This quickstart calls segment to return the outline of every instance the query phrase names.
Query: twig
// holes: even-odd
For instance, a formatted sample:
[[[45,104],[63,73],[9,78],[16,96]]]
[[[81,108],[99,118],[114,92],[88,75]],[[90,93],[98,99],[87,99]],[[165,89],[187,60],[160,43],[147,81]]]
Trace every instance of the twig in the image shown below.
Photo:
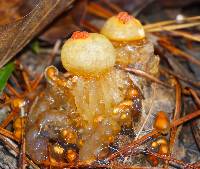
[[[158,158],[168,161],[172,163],[172,162],[179,165],[183,166],[185,169],[185,167],[193,169],[196,167],[192,164],[189,164],[184,162],[180,160],[178,160],[170,156],[164,155],[158,154],[160,153],[153,152],[148,149],[144,152],[147,154],[152,155]]]
[[[12,73],[11,78],[15,84],[18,88],[22,88],[21,87],[16,77],[15,77]]]
[[[5,128],[13,119],[18,113],[19,112],[15,109],[13,110],[12,111],[1,124],[0,127]]]
[[[58,52],[61,45],[61,40],[57,40],[52,50],[51,51],[51,52],[48,57],[49,58],[46,65],[49,66],[51,64],[52,64],[53,61],[55,57]],[[35,79],[32,84],[33,91],[35,89],[36,89],[43,78],[44,77],[44,73],[42,73],[36,78]]]
[[[179,79],[180,80],[185,82],[195,87],[200,87],[200,83],[199,82],[195,82],[187,78],[180,75],[179,74],[172,71],[166,68],[161,66],[159,70],[160,70],[160,72],[164,74],[165,73],[167,73]]]
[[[15,96],[19,97],[20,98],[21,97],[20,93],[17,92],[11,85],[7,83],[6,88],[7,86],[7,88],[11,93],[12,94]]]
[[[125,154],[130,151],[130,150],[135,148],[139,146],[150,139],[151,138],[156,136],[159,135],[158,131],[154,130],[153,131],[147,134],[136,140],[134,140],[129,144],[123,147],[117,152],[113,154],[112,154],[107,158],[104,160],[110,161],[119,156]],[[173,121],[173,122],[170,127],[171,128],[177,127],[182,124],[186,122],[199,116],[200,116],[200,110],[198,110],[185,116],[177,120]]]
[[[25,147],[25,139],[23,135],[22,138],[23,136],[22,141],[21,148],[20,161],[20,165],[21,163],[20,169],[25,169],[26,167],[26,160]]]
[[[171,128],[176,127],[180,125],[193,119],[198,117],[199,115],[200,117],[200,110],[196,110],[198,111],[195,111],[179,119],[174,121],[171,125]]]
[[[118,66],[120,67],[118,68],[121,68],[123,70],[127,71],[127,72],[135,74],[146,78],[152,81],[162,85],[168,88],[172,88],[172,86],[170,86],[170,85],[166,83],[161,81],[153,76],[141,70],[133,68],[125,67]]]
[[[104,160],[109,161],[110,161],[119,156],[123,154],[125,154],[131,150],[132,149],[137,147],[150,139],[154,136],[158,135],[158,132],[155,130],[153,130],[153,131],[145,135],[138,139],[133,141],[129,144],[123,147],[115,153],[112,154]]]
[[[177,56],[181,57],[191,62],[192,63],[196,64],[196,65],[200,66],[200,60],[197,59],[190,55],[191,54],[186,53],[183,51],[173,46],[169,43],[167,43],[161,40],[159,40],[159,44],[169,51],[173,54]]]
[[[1,134],[6,137],[18,142],[19,142],[19,139],[14,136],[13,133],[1,127],[0,128],[0,134]]]
[[[42,73],[37,77],[36,78],[33,82],[32,85],[32,89],[35,90],[38,86],[39,84],[42,80],[44,76],[44,73]]]
[[[187,89],[190,91],[190,92],[196,103],[199,108],[200,108],[200,99],[195,91],[196,90],[194,90],[190,88]]]
[[[20,152],[18,148],[6,139],[9,139],[5,137],[0,134],[0,139],[6,146],[12,150],[13,150],[18,156]],[[33,161],[26,157],[26,161],[35,169],[40,169]]]
[[[58,52],[62,42],[61,40],[57,40],[49,56],[48,55],[48,60],[46,65],[48,66],[51,65],[55,57]]]
[[[181,114],[181,86],[179,82],[177,81],[179,80],[173,79],[174,84],[175,82],[176,96],[176,101],[174,115],[173,119],[174,121],[179,119]],[[177,136],[176,133],[177,135],[177,127],[173,127],[175,128],[171,128],[170,137],[170,154],[173,153],[174,144]]]
[[[25,82],[27,88],[30,93],[32,90],[32,88],[27,74],[25,71],[22,71],[22,75]]]

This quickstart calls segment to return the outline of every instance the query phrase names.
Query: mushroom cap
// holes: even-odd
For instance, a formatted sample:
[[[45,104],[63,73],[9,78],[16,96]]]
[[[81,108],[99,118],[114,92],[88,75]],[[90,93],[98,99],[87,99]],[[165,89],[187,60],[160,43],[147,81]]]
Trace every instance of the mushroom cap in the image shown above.
[[[145,36],[144,28],[143,27],[139,20],[138,20],[131,16],[126,12],[121,12],[116,16],[114,16],[108,19],[105,23],[100,32],[111,40],[118,41],[131,41],[143,39]]]
[[[70,72],[76,75],[98,75],[106,71],[114,66],[116,57],[114,48],[111,42],[103,35],[95,33],[79,32],[75,32],[70,39],[67,40],[64,44],[61,51],[61,60],[64,67],[66,69]]]
[[[162,134],[166,134],[170,129],[170,123],[168,118],[166,114],[167,113],[160,111],[162,112],[158,112],[154,122],[154,128],[161,132]]]

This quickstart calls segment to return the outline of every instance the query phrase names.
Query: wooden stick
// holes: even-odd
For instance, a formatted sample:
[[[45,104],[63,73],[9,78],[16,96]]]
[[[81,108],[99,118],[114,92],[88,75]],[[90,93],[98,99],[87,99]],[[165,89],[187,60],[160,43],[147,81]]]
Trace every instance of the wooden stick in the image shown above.
[[[171,88],[173,87],[168,84],[163,82],[151,75],[141,70],[133,68],[125,67],[120,67],[122,66],[118,67],[130,73],[132,73],[146,78],[150,80],[166,87]]]

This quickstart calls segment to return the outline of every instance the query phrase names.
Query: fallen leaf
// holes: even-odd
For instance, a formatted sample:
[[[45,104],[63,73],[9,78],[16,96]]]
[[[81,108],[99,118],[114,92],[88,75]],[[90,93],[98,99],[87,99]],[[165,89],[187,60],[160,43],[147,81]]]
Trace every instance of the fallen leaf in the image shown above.
[[[13,57],[36,35],[48,24],[71,5],[75,0],[39,0],[38,2],[31,12],[16,22],[1,26],[0,27],[0,67],[1,67],[5,64]]]
[[[56,20],[46,29],[44,31],[39,38],[42,40],[47,41],[52,44],[53,44],[59,39],[63,39],[70,36],[74,31],[79,31],[80,29],[80,24],[86,12],[87,2],[89,0],[82,0],[80,1],[76,1],[73,8],[69,11],[65,12]]]
[[[22,0],[1,0],[0,3],[0,25],[2,25],[7,24],[16,20],[20,18],[20,16],[18,12],[18,9],[21,4],[22,4]]]
[[[52,26],[52,23],[49,28],[43,33],[41,35],[39,38],[40,39],[49,42],[50,44],[54,44],[58,39],[63,39],[71,35],[72,32],[80,30],[80,28],[76,25],[75,25],[74,21],[70,15],[70,14],[67,13],[60,17],[59,18],[59,19],[54,22]]]

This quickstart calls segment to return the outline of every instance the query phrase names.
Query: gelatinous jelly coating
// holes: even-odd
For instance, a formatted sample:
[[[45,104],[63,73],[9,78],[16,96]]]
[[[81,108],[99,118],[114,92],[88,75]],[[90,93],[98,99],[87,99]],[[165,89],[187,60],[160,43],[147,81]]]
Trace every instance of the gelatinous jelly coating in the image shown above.
[[[120,42],[112,41],[117,53],[116,58],[116,63],[122,65],[130,66],[140,70],[144,71],[153,75],[157,75],[158,73],[159,57],[154,54],[154,49],[153,44],[149,41],[145,39],[142,39],[144,40],[129,42]]]
[[[61,52],[61,59],[64,67],[68,69],[71,74],[70,78],[66,78],[53,66],[49,66],[45,71],[45,76],[48,83],[47,87],[44,93],[36,100],[28,117],[28,122],[26,134],[27,146],[27,151],[34,161],[41,163],[45,161],[50,154],[51,159],[58,161],[70,161],[76,158],[75,148],[79,150],[79,160],[87,162],[92,162],[98,157],[99,153],[102,155],[101,150],[113,142],[115,137],[120,131],[122,125],[131,126],[132,122],[132,118],[138,118],[141,108],[141,99],[139,91],[129,92],[133,87],[136,90],[127,72],[125,72],[114,67],[115,61],[115,51],[111,42],[102,35],[98,34],[82,32],[75,32],[72,37],[64,45]],[[36,149],[40,149],[37,153]],[[71,146],[72,150],[68,147]]]
[[[145,36],[144,28],[140,22],[140,21],[129,15],[125,12],[121,12],[116,16],[114,16],[108,19],[105,23],[101,30],[101,33],[111,40],[118,41],[131,41],[143,39]]]
[[[94,161],[102,152],[104,148],[114,141],[115,136],[119,133],[122,125],[131,126],[133,115],[138,118],[134,113],[138,107],[135,107],[134,103],[134,99],[140,99],[139,95],[134,95],[140,91],[138,91],[131,93],[127,91],[135,87],[129,78],[128,74],[120,70],[113,68],[113,70],[95,78],[88,78],[73,76],[64,80],[68,86],[62,86],[62,83],[57,83],[61,78],[63,81],[63,77],[61,73],[56,74],[56,78],[46,77],[48,84],[43,96],[42,95],[36,100],[28,117],[28,122],[26,130],[27,151],[34,161],[41,163],[47,159],[47,155],[48,145],[57,147],[50,149],[52,155],[54,160],[67,162],[65,153],[68,152],[68,145],[75,145],[79,150],[79,159],[88,162]],[[52,75],[47,68],[45,75]],[[55,69],[55,67],[49,67],[49,69]],[[76,79],[74,83],[74,78]]]
[[[89,33],[88,37],[84,38],[76,38],[78,37],[74,38],[73,37],[67,40],[63,46],[61,52],[61,60],[63,65],[67,70],[76,75],[81,75],[86,76],[91,75],[96,75],[101,74],[109,70],[114,66],[115,62],[115,51],[110,41],[103,35],[95,33]]]
[[[77,112],[79,112],[85,120],[90,122],[93,118],[94,119],[96,115],[107,116],[112,113],[114,106],[122,101],[124,98],[125,93],[127,88],[129,84],[128,80],[128,76],[122,71],[114,69],[110,72],[98,78],[93,78],[85,79],[82,77],[78,77],[76,85],[72,91],[75,99],[75,103],[77,107]]]

